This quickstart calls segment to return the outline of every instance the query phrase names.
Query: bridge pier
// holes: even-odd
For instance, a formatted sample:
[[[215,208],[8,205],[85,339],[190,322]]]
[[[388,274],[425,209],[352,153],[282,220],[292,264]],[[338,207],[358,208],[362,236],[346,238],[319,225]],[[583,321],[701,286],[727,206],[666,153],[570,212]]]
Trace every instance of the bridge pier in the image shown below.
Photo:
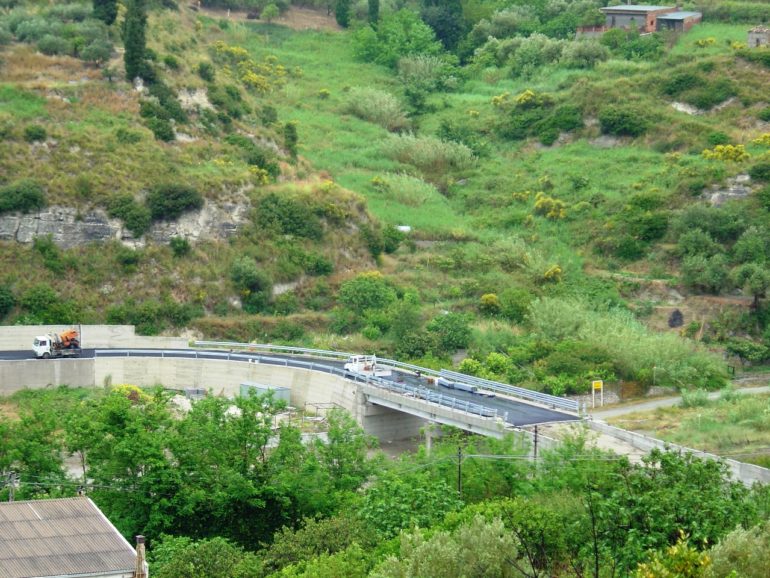
[[[365,395],[359,390],[357,394],[357,409],[356,414],[357,420],[367,434],[377,437],[380,441],[397,441],[419,436],[421,429],[430,422],[426,419],[386,407],[368,402]]]

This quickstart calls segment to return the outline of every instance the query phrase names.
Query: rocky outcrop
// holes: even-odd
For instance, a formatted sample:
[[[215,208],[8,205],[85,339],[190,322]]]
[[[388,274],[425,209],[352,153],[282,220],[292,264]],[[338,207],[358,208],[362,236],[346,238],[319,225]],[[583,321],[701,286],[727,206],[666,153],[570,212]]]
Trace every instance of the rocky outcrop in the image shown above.
[[[747,198],[752,193],[751,179],[748,174],[740,174],[727,179],[725,185],[714,185],[708,190],[704,192],[703,196],[714,206],[720,206],[726,202],[732,200]]]
[[[50,235],[57,246],[65,249],[95,242],[102,242],[114,239],[133,247],[142,247],[148,242],[167,243],[172,237],[182,237],[192,242],[203,240],[225,240],[235,235],[248,218],[249,205],[232,203],[217,205],[207,202],[202,209],[185,214],[178,221],[156,222],[142,238],[135,239],[120,220],[109,218],[105,211],[96,208],[84,214],[73,208],[53,206],[36,213],[24,214],[12,214],[0,216],[0,241],[13,241],[24,244],[32,242],[35,237]]]

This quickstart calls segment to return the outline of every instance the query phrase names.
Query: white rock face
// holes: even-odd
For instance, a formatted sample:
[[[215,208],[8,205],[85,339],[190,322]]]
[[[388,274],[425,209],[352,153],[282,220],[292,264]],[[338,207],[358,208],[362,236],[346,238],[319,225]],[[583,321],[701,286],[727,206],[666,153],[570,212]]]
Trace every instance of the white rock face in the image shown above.
[[[154,223],[148,232],[140,239],[134,238],[119,219],[111,219],[104,210],[98,208],[81,215],[75,208],[52,206],[35,213],[25,214],[14,213],[0,216],[0,241],[13,241],[24,244],[32,243],[35,237],[50,235],[57,246],[66,249],[94,242],[101,242],[115,239],[134,247],[144,247],[148,241],[167,243],[172,237],[181,237],[193,242],[201,240],[225,240],[235,235],[248,218],[249,205],[236,203],[216,204],[206,202],[203,209],[186,213],[176,221],[163,221]]]

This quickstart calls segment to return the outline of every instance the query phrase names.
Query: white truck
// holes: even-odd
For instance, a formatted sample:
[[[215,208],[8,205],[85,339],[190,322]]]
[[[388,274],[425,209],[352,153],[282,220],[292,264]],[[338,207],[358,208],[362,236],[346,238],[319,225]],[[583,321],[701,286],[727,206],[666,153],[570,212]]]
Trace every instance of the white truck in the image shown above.
[[[377,360],[375,355],[351,355],[343,366],[346,373],[368,376],[385,377],[389,377],[393,374],[391,369],[378,367]]]
[[[78,330],[74,329],[70,329],[59,333],[50,333],[46,335],[34,337],[33,348],[36,358],[43,359],[69,357],[78,357],[81,355],[80,334]]]

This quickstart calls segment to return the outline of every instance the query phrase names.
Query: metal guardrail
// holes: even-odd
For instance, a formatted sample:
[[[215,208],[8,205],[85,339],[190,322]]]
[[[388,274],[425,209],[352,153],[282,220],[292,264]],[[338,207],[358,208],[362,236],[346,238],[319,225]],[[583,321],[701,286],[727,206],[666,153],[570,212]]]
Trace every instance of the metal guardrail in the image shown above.
[[[163,358],[172,357],[203,359],[210,358],[263,363],[282,366],[303,368],[337,375],[357,382],[366,383],[389,391],[393,391],[445,407],[487,418],[497,418],[499,410],[450,396],[421,387],[416,387],[374,376],[367,376],[351,373],[341,368],[307,361],[240,353],[188,350],[127,349],[121,350],[94,350],[94,357],[129,357],[133,354],[138,354],[144,356],[154,356]],[[271,348],[277,346],[267,346]]]
[[[194,347],[219,347],[245,349],[251,351],[271,351],[285,353],[291,355],[303,355],[326,358],[341,359],[345,359],[354,354],[346,352],[340,352],[325,350],[304,348],[266,344],[259,344],[232,342],[204,341],[194,341]]]
[[[449,380],[479,387],[485,389],[494,391],[540,403],[555,408],[559,408],[579,414],[579,402],[531,390],[476,377],[448,370],[440,370],[440,376]]]
[[[580,414],[580,405],[578,401],[572,400],[538,392],[531,390],[443,369],[438,371],[389,359],[377,358],[378,365],[405,370],[420,374],[446,378],[454,381],[476,386],[484,389],[501,393],[529,401],[536,402],[555,409],[557,408]],[[276,345],[229,342],[197,341],[193,343],[197,347],[216,347],[245,348],[252,350],[274,351],[290,354],[313,356],[341,360],[355,354],[350,353]]]

